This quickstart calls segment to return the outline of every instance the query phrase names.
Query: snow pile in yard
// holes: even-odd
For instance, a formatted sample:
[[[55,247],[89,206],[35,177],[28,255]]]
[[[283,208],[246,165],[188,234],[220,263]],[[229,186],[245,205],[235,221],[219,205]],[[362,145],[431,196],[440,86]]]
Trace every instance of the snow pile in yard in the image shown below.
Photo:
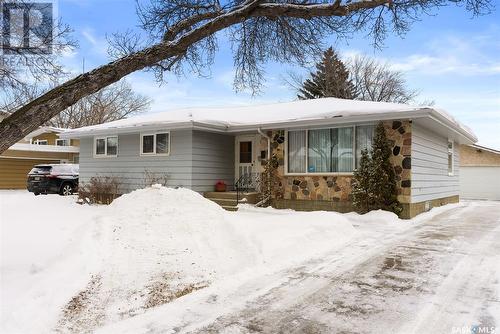
[[[0,230],[1,234],[0,269],[1,286],[0,309],[1,314],[0,333],[48,333],[55,324],[64,304],[85,285],[92,272],[98,268],[95,258],[88,247],[91,237],[89,228],[93,217],[104,208],[81,206],[75,203],[75,196],[63,197],[58,195],[36,196],[25,191],[0,191]]]
[[[56,330],[64,332],[91,332],[100,328],[104,333],[125,332],[149,331],[150,323],[164,319],[165,327],[185,321],[190,315],[207,312],[215,317],[222,311],[246,303],[246,298],[277,284],[290,275],[291,268],[300,273],[301,266],[313,265],[328,255],[336,254],[342,247],[361,241],[376,244],[384,237],[401,231],[450,208],[437,208],[410,221],[402,221],[392,213],[377,211],[364,215],[329,212],[299,212],[241,205],[239,212],[228,212],[194,191],[156,186],[124,195],[108,206],[76,205],[74,197],[62,197],[57,195],[37,196],[22,191],[0,191],[1,253],[1,333],[47,333]],[[237,300],[233,298],[240,290],[244,291]]]
[[[289,210],[257,210],[243,207],[239,213],[228,212],[192,190],[161,187],[151,187],[127,194],[114,201],[96,221],[95,242],[96,251],[102,259],[102,270],[95,273],[86,286],[66,305],[63,317],[58,326],[64,330],[91,330],[97,327],[139,314],[150,308],[169,302],[184,295],[235,275],[243,277],[260,275],[309,258],[343,245],[353,237],[355,230],[349,221],[340,214],[323,212],[299,213]]]

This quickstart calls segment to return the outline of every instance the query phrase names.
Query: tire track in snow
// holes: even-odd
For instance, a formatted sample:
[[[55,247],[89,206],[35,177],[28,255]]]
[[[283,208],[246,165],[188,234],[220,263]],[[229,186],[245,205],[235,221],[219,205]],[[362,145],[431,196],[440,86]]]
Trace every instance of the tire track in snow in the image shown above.
[[[492,287],[499,254],[500,224],[500,206],[496,205],[475,206],[469,203],[466,207],[436,216],[429,223],[420,225],[369,251],[368,259],[363,260],[356,251],[336,253],[338,257],[317,266],[298,268],[290,274],[289,279],[260,297],[247,304],[243,311],[220,317],[213,323],[203,328],[200,332],[230,332],[253,333],[259,332],[316,333],[342,332],[347,333],[393,333],[452,332],[452,326],[459,327],[469,325],[496,326],[494,316],[488,312],[488,303],[497,303]],[[353,247],[358,249],[372,245],[372,240]],[[486,273],[474,269],[478,268],[484,269]]]

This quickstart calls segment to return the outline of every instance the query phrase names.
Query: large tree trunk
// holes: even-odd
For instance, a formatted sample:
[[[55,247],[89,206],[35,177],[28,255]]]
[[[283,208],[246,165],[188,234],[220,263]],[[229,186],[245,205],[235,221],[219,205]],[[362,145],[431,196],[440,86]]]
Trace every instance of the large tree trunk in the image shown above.
[[[340,1],[333,3],[308,5],[282,4],[266,4],[259,0],[247,2],[242,6],[226,13],[222,12],[216,17],[197,28],[181,35],[178,39],[171,41],[166,40],[146,49],[130,55],[81,75],[53,89],[19,109],[0,123],[0,154],[21,139],[82,98],[94,93],[107,86],[118,81],[126,75],[153,65],[162,60],[182,54],[191,45],[223,29],[243,21],[251,17],[261,16],[270,18],[283,16],[308,19],[319,16],[344,16],[355,11],[370,8],[374,8],[390,2],[392,0],[367,0],[350,4],[349,8],[340,5]]]
[[[225,27],[242,20],[243,15],[226,18],[220,17],[211,22],[210,26],[204,25],[205,29],[196,29],[174,42],[164,41],[149,48],[130,55],[81,75],[53,89],[19,109],[0,123],[0,154],[27,135],[82,98],[92,94],[105,87],[118,81],[130,73],[143,69],[160,61],[183,53],[188,46]]]
[[[165,52],[171,48],[162,43],[151,48],[132,55],[98,68],[90,72],[81,75],[53,89],[19,109],[14,113],[0,123],[0,153],[4,151],[24,137],[27,134],[35,130],[40,126],[82,98],[92,94],[105,87],[113,83],[118,81],[125,76],[167,57],[170,52]]]

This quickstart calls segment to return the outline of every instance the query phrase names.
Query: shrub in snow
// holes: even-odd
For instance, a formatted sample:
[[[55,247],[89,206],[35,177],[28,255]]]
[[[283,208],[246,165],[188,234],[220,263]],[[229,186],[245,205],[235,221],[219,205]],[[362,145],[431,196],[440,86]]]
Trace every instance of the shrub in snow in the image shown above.
[[[385,129],[381,121],[376,128],[370,156],[366,150],[363,151],[359,168],[355,171],[352,186],[352,196],[353,204],[356,210],[361,213],[365,213],[371,210],[375,210],[380,209],[400,214],[403,209],[397,199],[396,177],[393,166],[390,161],[391,149],[385,133]]]
[[[159,185],[166,186],[169,178],[168,173],[158,172],[153,172],[149,170],[145,169],[144,174],[144,185],[145,187],[152,186],[157,184]]]
[[[92,177],[89,182],[85,183],[79,185],[79,189],[78,194],[79,199],[84,201],[90,204],[109,204],[118,197],[120,196],[119,189],[122,183],[117,177],[111,177],[107,176],[105,177]]]
[[[361,153],[360,166],[354,172],[354,176],[352,186],[352,198],[353,204],[355,208],[358,213],[364,213],[368,212],[373,205],[371,201],[370,190],[370,184],[371,176],[370,171],[372,167],[372,162],[367,149],[363,149]]]
[[[261,194],[261,198],[267,202],[262,204],[269,205],[272,198],[276,198],[280,196],[278,196],[280,179],[277,170],[279,165],[277,157],[274,154],[271,159],[267,160],[265,164],[264,169],[260,176],[259,189]]]

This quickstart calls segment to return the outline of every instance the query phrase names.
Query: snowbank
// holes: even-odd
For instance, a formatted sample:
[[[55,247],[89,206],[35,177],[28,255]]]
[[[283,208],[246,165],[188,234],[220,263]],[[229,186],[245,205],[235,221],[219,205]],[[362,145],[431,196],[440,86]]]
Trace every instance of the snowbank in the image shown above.
[[[355,234],[355,230],[346,218],[339,214],[322,212],[309,213],[281,212],[274,210],[253,210],[247,207],[236,213],[228,212],[192,190],[161,187],[151,187],[127,194],[114,201],[107,213],[98,219],[101,230],[98,244],[103,260],[103,270],[99,275],[99,305],[108,302],[104,307],[106,322],[113,321],[141,313],[149,308],[174,299],[181,294],[207,286],[219,280],[247,271],[253,275],[267,272],[308,258],[344,244]],[[303,247],[297,249],[299,242]]]
[[[296,212],[289,210],[259,209],[243,205],[238,212],[228,212],[192,190],[151,187],[124,195],[108,206],[81,206],[74,203],[75,198],[66,198],[54,195],[36,197],[26,192],[0,192],[2,228],[2,333],[18,332],[29,333],[48,332],[55,329],[74,332],[91,331],[102,326],[143,313],[152,308],[204,287],[216,285],[224,288],[226,281],[237,285],[243,280],[277,271],[290,265],[304,261],[345,245],[357,232],[344,215],[331,212]]]
[[[77,205],[74,197],[62,197],[58,195],[36,196],[24,191],[0,191],[1,255],[0,269],[1,285],[0,309],[1,315],[0,333],[37,333],[46,332],[55,325],[62,306],[85,285],[91,274],[96,268],[92,258],[83,252],[86,242],[91,238],[88,224],[96,213],[102,211],[97,207],[93,208]]]
[[[216,291],[219,296],[231,289],[237,289],[250,280],[257,282],[293,265],[319,258],[369,234],[376,230],[379,235],[397,232],[412,225],[412,221],[401,221],[392,213],[378,211],[363,215],[328,212],[299,212],[241,205],[239,212],[229,212],[195,192],[185,189],[174,189],[157,186],[136,191],[122,196],[108,206],[81,206],[74,203],[75,199],[53,195],[36,197],[26,192],[0,192],[0,215],[2,227],[1,266],[2,316],[1,333],[36,333],[57,330],[76,332],[91,331],[143,313],[166,303],[183,302],[178,298],[188,294],[185,299],[196,301],[197,296]]]

